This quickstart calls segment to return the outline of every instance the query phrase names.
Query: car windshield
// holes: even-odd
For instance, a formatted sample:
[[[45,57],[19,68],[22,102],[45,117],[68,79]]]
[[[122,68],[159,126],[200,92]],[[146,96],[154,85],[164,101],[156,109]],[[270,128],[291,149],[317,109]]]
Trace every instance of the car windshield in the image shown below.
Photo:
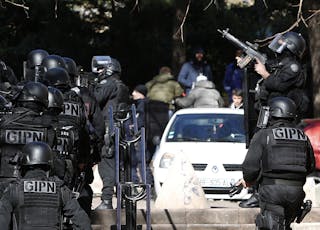
[[[184,114],[182,115],[178,115],[171,126],[166,139],[167,142],[231,142],[236,142],[245,143],[245,136],[243,115],[239,114]]]

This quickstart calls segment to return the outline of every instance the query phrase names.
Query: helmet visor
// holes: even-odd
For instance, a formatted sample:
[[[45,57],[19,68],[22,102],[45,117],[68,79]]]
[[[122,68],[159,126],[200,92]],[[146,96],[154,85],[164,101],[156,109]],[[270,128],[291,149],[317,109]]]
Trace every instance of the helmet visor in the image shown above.
[[[282,34],[278,34],[272,41],[269,45],[268,47],[273,51],[279,53],[280,55],[287,46],[287,44],[286,40]]]
[[[93,73],[99,73],[99,70],[103,69],[106,66],[110,63],[111,63],[111,57],[109,56],[94,56],[92,59],[91,68]]]

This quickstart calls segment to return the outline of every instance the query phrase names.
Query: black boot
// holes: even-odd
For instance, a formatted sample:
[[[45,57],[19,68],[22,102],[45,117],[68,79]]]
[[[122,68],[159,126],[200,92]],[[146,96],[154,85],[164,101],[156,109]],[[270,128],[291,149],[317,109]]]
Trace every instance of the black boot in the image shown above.
[[[110,200],[102,200],[100,204],[95,210],[100,210],[113,209],[112,202],[111,198]]]
[[[256,192],[254,192],[251,197],[247,200],[241,201],[239,204],[240,207],[245,208],[252,208],[259,207],[259,194]]]

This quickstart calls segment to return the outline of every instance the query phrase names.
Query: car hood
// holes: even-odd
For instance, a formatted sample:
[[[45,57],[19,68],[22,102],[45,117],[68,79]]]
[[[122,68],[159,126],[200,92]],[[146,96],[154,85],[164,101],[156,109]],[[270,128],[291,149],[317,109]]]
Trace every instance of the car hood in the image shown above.
[[[154,159],[159,161],[164,153],[179,154],[179,153],[184,154],[191,163],[209,163],[208,160],[222,163],[224,162],[238,164],[242,164],[248,149],[245,148],[245,143],[215,142],[216,143],[196,142],[191,143],[185,142],[177,144],[176,142],[172,143],[167,142],[161,146],[156,153]]]

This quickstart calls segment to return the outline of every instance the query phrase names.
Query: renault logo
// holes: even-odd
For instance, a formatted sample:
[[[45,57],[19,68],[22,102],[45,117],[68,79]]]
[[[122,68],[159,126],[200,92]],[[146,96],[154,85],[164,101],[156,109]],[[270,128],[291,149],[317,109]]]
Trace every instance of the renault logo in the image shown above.
[[[213,166],[211,170],[213,173],[217,173],[219,170],[217,166],[215,166],[217,165]]]

